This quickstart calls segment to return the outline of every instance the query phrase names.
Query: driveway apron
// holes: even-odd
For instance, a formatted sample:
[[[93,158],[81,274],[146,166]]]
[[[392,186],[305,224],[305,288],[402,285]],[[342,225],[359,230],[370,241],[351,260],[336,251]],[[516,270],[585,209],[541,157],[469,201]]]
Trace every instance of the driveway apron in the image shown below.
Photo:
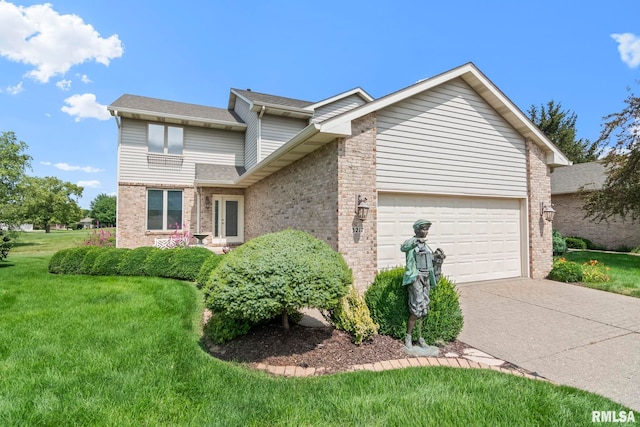
[[[556,383],[568,385],[602,395],[640,412],[640,299],[553,281],[517,278],[457,285],[464,317],[464,326],[459,339],[471,346],[538,374]],[[607,408],[592,408],[596,410],[607,410]]]

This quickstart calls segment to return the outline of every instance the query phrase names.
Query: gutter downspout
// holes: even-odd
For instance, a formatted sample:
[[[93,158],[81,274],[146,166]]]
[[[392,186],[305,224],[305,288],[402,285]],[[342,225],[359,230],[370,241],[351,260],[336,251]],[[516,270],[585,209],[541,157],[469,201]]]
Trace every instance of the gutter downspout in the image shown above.
[[[200,234],[201,230],[201,187],[197,187],[197,183],[196,185],[195,183],[197,192],[196,203],[197,214],[196,218],[197,220],[196,231],[199,235]]]
[[[256,156],[257,162],[258,164],[261,160],[262,162],[261,145],[261,139],[262,141],[261,132],[261,127],[262,129],[261,121],[264,114],[266,110],[266,108],[263,104],[260,112],[258,116],[257,137],[257,142],[256,147],[257,151]]]

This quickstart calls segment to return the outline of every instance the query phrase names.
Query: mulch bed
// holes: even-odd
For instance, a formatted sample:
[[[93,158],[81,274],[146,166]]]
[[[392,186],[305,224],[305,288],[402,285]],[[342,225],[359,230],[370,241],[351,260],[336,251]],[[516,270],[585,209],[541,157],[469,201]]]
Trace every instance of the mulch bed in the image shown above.
[[[251,364],[263,363],[274,366],[293,366],[323,368],[326,374],[347,371],[351,366],[397,359],[403,359],[409,357],[403,351],[403,342],[385,335],[375,335],[372,340],[356,345],[352,343],[350,334],[328,327],[307,327],[295,324],[286,330],[276,323],[253,327],[249,333],[222,345],[216,345],[205,340],[203,344],[212,356],[222,360]],[[462,350],[471,347],[459,341],[454,341],[441,348],[440,358],[450,351],[462,356]]]

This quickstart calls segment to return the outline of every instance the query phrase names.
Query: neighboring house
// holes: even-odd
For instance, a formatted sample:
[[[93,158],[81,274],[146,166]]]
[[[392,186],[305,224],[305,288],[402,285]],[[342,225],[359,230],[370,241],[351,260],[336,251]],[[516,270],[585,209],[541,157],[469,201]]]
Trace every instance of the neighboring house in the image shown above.
[[[226,109],[124,95],[108,107],[118,126],[118,247],[153,245],[155,238],[167,237],[183,223],[192,233],[207,233],[206,246],[236,245],[262,234],[292,228],[308,231],[341,252],[354,273],[356,287],[364,291],[379,270],[405,264],[400,244],[413,234],[412,223],[421,217],[433,221],[429,238],[433,247],[442,247],[447,256],[442,272],[458,283],[512,277],[545,277],[552,267],[552,225],[541,218],[540,204],[551,200],[549,169],[571,163],[483,73],[469,63],[375,100],[359,87],[315,103],[232,88]],[[368,198],[369,212],[366,221],[359,220],[354,208],[358,195]]]
[[[597,222],[589,218],[585,218],[584,200],[580,194],[581,187],[586,191],[601,189],[606,180],[606,169],[603,163],[599,161],[583,163],[557,169],[551,175],[552,202],[556,211],[553,227],[565,236],[581,237],[589,240],[608,249],[633,248],[640,246],[640,225],[615,215],[607,221]]]
[[[84,218],[79,221],[82,226],[83,229],[89,229],[93,228],[93,223],[92,225],[93,219],[89,217],[85,217],[87,218]]]

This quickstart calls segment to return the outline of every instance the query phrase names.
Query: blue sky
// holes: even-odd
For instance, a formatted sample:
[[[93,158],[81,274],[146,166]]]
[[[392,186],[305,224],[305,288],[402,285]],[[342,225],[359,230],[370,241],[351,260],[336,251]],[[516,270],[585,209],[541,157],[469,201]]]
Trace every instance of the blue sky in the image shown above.
[[[478,1],[437,2],[431,1],[327,1],[318,3],[297,1],[224,2],[218,1],[163,2],[143,0],[55,1],[51,3],[0,0],[0,132],[12,131],[29,145],[28,153],[33,157],[31,175],[53,176],[85,187],[80,203],[85,209],[99,193],[116,194],[117,126],[105,107],[125,93],[226,108],[230,88],[235,87],[311,101],[317,101],[359,86],[376,98],[471,61],[523,111],[553,100],[577,114],[579,138],[597,139],[603,116],[620,111],[629,87],[640,94],[640,2],[633,0],[610,2],[549,1],[528,2]]]

